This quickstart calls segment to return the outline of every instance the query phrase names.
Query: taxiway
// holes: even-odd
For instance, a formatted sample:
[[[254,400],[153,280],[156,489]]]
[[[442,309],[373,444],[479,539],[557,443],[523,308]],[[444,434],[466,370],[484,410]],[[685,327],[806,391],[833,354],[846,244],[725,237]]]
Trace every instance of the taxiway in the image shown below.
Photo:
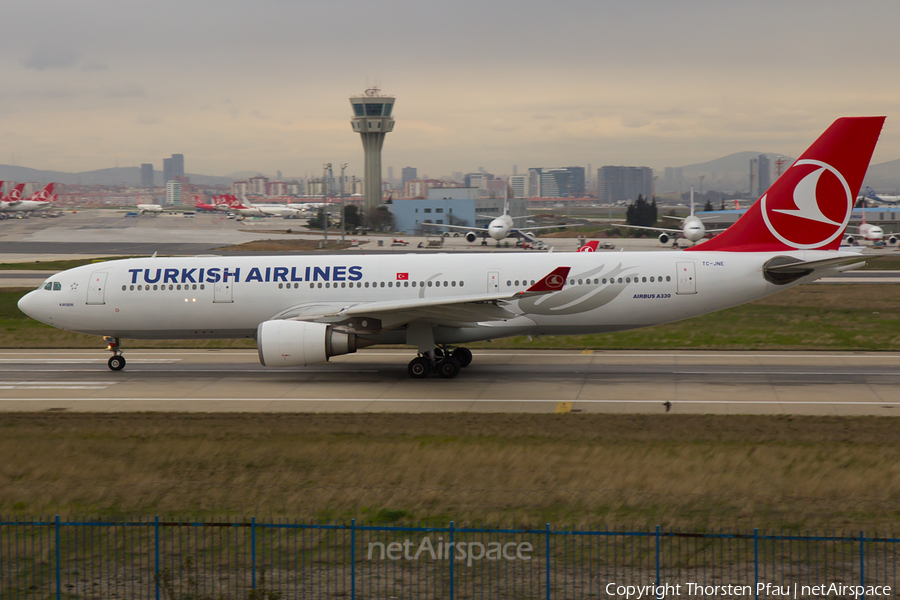
[[[283,370],[267,369],[259,365],[255,351],[175,350],[127,350],[128,367],[117,374],[106,369],[107,352],[90,350],[0,351],[0,411],[48,411],[305,412],[548,412],[859,415],[900,416],[900,353],[659,352],[475,351],[475,360],[458,378],[413,380],[405,372],[412,350],[367,350],[335,358],[327,365]]]

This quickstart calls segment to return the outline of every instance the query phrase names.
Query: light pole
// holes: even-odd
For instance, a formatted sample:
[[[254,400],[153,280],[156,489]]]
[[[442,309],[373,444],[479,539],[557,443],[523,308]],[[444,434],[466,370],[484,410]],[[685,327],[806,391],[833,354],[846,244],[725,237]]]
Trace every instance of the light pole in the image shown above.
[[[325,163],[323,166],[323,186],[324,214],[323,224],[324,238],[324,246],[327,247],[328,241],[329,210],[328,201],[328,173],[332,167],[331,163]]]
[[[345,239],[345,198],[344,187],[345,183],[344,176],[345,171],[348,165],[347,163],[341,163],[340,185],[341,207],[341,242],[344,243]]]

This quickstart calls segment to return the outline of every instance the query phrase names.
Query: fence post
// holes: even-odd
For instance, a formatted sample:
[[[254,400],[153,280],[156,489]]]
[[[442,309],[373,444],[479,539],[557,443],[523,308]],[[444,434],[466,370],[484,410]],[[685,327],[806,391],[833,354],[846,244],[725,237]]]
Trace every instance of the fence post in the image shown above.
[[[550,600],[551,596],[551,570],[550,547],[550,524],[546,523],[545,549],[546,555],[546,599]]]
[[[758,600],[759,595],[757,590],[758,584],[758,573],[759,569],[758,554],[758,543],[759,539],[758,534],[758,528],[754,528],[754,591],[756,600]]]
[[[860,582],[861,588],[863,592],[861,596],[863,600],[865,599],[865,578],[864,555],[864,535],[863,531],[860,531]],[[876,563],[877,565],[877,558]]]
[[[159,575],[160,554],[159,547],[159,517],[156,515],[154,523],[154,554],[155,586],[155,599],[159,600],[160,596]]]
[[[454,600],[454,562],[456,550],[454,544],[454,523],[452,520],[449,525],[450,547],[450,554],[449,559],[450,563],[449,568],[450,575],[449,588],[449,592],[450,600]]]
[[[656,584],[658,589],[660,583],[660,527],[658,524],[656,527]],[[656,597],[659,597],[658,593]]]
[[[251,517],[251,589],[256,589],[256,534],[255,517]]]
[[[351,600],[355,600],[355,518],[352,518],[351,521]]]
[[[56,599],[61,600],[61,552],[60,547],[61,543],[60,520],[59,515],[55,515],[55,550],[56,584]]]

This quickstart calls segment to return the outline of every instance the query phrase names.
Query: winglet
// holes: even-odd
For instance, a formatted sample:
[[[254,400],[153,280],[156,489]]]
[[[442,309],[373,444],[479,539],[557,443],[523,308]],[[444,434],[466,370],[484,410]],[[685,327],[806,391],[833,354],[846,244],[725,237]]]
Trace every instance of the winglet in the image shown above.
[[[552,271],[526,290],[525,293],[546,292],[553,292],[562,290],[571,267],[558,267]]]

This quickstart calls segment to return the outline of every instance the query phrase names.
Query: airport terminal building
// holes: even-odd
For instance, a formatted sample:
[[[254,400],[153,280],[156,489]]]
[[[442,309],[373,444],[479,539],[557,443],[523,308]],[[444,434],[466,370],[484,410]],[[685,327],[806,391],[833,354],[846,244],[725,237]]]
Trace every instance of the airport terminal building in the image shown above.
[[[474,227],[487,228],[490,221],[502,215],[504,207],[504,198],[479,198],[480,188],[434,188],[429,190],[429,197],[425,199],[394,199],[388,206],[394,215],[395,229],[408,235],[424,235],[430,232],[436,232],[437,228],[424,227],[424,223],[445,224],[466,227]],[[527,215],[527,202],[523,199],[509,199],[509,214],[514,217]],[[524,225],[524,220],[518,220],[517,225]]]

